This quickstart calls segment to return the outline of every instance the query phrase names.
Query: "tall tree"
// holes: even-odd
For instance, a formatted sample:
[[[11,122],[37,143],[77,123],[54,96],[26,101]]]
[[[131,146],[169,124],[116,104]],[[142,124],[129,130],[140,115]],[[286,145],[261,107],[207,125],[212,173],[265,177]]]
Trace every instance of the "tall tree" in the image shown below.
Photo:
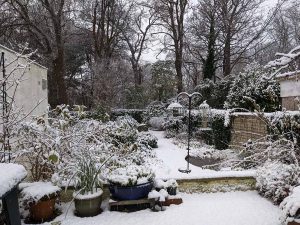
[[[5,0],[6,7],[10,8],[11,13],[13,13],[15,20],[11,27],[13,29],[22,37],[25,42],[29,43],[30,47],[39,49],[40,53],[44,56],[45,63],[49,68],[48,74],[49,102],[53,107],[59,104],[68,103],[68,99],[65,82],[65,44],[67,37],[68,24],[67,17],[67,13],[70,12],[70,1],[66,0],[46,0],[34,1],[12,0]]]
[[[176,74],[177,80],[177,92],[179,93],[183,91],[183,52],[184,46],[185,28],[184,30],[185,24],[185,19],[187,12],[188,4],[188,0],[155,0],[154,5],[157,13],[161,22],[161,26],[163,27],[163,31],[159,33],[165,34],[164,45],[166,50],[170,50],[174,53],[175,59],[174,63],[175,63]]]
[[[228,76],[231,72],[233,68],[239,61],[248,48],[252,44],[260,37],[261,29],[259,29],[261,18],[259,12],[260,7],[264,0],[217,0],[216,3],[217,3],[216,7],[218,10],[218,18],[220,21],[220,27],[222,34],[222,39],[219,40],[223,43],[223,76]]]
[[[149,41],[150,31],[153,26],[156,25],[157,19],[155,11],[150,8],[145,2],[141,3],[134,2],[129,6],[130,16],[127,21],[126,26],[122,30],[122,34],[125,42],[126,42],[129,52],[129,58],[132,68],[134,76],[134,83],[136,87],[140,86],[142,83],[142,67],[140,62],[142,55],[147,48],[147,45]]]

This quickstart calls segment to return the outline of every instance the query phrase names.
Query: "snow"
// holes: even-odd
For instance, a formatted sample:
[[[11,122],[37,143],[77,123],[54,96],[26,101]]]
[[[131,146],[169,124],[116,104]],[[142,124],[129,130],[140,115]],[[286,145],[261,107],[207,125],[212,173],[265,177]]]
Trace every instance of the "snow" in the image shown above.
[[[20,165],[9,163],[1,163],[0,166],[0,197],[1,197],[13,188],[27,176],[27,173],[24,167]]]
[[[35,182],[33,183],[21,183],[19,186],[20,191],[21,189],[21,195],[23,199],[24,200],[28,200],[37,202],[38,201],[44,197],[59,192],[61,189],[59,187],[55,186],[50,182]]]
[[[88,192],[88,193],[83,195],[78,192],[74,192],[73,194],[73,198],[75,198],[79,200],[83,200],[96,198],[102,195],[103,193],[104,192],[100,189],[96,191],[95,189],[94,193]]]
[[[148,209],[132,213],[112,212],[105,209],[103,213],[97,216],[89,218],[80,218],[73,215],[74,206],[72,205],[67,215],[65,213],[69,205],[68,203],[63,206],[63,214],[54,220],[57,221],[61,221],[61,225],[118,225],[122,224],[131,225],[141,224],[146,225],[160,224],[167,225],[214,225],[218,224],[227,225],[280,225],[279,219],[280,215],[280,210],[270,202],[262,198],[255,191],[251,191],[247,192],[233,192],[225,193],[203,194],[182,194],[183,204],[179,205],[172,205],[164,211],[154,212]],[[44,223],[44,225],[50,225],[50,223]]]
[[[223,171],[217,171],[205,169],[199,168],[201,167],[194,166],[190,164],[191,173],[187,174],[182,173],[177,170],[180,168],[186,168],[187,164],[185,158],[187,154],[187,151],[183,149],[172,143],[172,139],[164,138],[164,132],[158,131],[152,131],[150,132],[158,138],[158,148],[155,149],[158,158],[162,160],[162,163],[158,165],[153,165],[153,169],[156,175],[156,178],[165,179],[198,179],[213,178],[246,177],[256,177],[256,170],[238,171],[233,171],[229,170]]]
[[[298,186],[299,187],[295,187],[290,195],[284,199],[282,203],[280,204],[280,208],[282,211],[282,215],[281,219],[282,223],[286,223],[293,220],[294,219],[292,218],[297,216],[299,219],[299,214],[298,210],[300,209],[300,187]],[[297,214],[298,212],[298,216]]]

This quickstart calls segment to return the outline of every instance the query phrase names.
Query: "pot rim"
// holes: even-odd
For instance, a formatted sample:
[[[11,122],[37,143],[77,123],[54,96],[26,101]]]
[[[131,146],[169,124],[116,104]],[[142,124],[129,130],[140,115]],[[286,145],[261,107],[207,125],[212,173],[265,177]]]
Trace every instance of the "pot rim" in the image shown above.
[[[78,192],[74,192],[73,194],[73,198],[77,200],[89,200],[98,198],[102,196],[103,192],[102,188],[101,190],[100,188],[98,191],[92,194],[89,194],[83,195]]]
[[[142,184],[138,184],[129,186],[122,186],[117,184],[111,183],[110,182],[109,187],[115,187],[125,189],[129,189],[135,187],[139,187],[151,184],[155,183],[152,181],[150,181]]]

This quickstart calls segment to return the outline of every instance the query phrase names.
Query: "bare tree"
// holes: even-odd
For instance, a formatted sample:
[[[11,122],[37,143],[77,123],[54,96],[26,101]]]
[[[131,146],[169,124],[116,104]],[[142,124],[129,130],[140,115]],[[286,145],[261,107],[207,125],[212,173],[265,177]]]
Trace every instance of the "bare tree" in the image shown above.
[[[130,52],[129,57],[133,72],[134,76],[134,82],[136,87],[142,84],[142,71],[141,62],[140,62],[143,52],[147,49],[147,45],[149,41],[150,31],[153,26],[157,24],[157,17],[155,11],[150,8],[146,3],[141,3],[133,2],[130,6],[130,17],[128,18],[126,26],[122,30],[122,34],[125,41]]]
[[[163,33],[165,35],[164,40],[165,50],[170,50],[174,53],[175,59],[175,65],[177,81],[177,89],[178,93],[183,92],[183,60],[184,40],[185,32],[184,28],[185,24],[185,17],[187,13],[188,5],[188,0],[154,0],[154,6],[157,13],[161,22],[161,26],[163,27],[163,31],[159,33]]]

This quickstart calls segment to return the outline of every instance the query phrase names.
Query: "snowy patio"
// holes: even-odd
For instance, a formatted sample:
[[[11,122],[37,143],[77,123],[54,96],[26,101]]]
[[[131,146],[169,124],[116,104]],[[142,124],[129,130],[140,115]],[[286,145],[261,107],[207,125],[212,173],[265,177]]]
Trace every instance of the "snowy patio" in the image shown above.
[[[89,218],[79,218],[73,215],[74,206],[72,206],[65,219],[65,212],[69,204],[63,206],[63,214],[54,220],[57,221],[61,221],[61,225],[94,225],[98,224],[107,225],[118,225],[122,224],[131,225],[141,224],[146,225],[158,224],[171,225],[192,225],[196,224],[201,225],[214,225],[218,224],[227,225],[280,225],[279,219],[280,215],[280,210],[269,201],[261,197],[254,191],[247,192],[236,192],[226,193],[204,194],[181,194],[184,202],[182,205],[168,207],[166,211],[157,212],[153,212],[150,210],[146,210],[130,213],[111,212],[106,210],[101,214],[95,217]],[[46,223],[43,225],[47,225],[52,223]]]

